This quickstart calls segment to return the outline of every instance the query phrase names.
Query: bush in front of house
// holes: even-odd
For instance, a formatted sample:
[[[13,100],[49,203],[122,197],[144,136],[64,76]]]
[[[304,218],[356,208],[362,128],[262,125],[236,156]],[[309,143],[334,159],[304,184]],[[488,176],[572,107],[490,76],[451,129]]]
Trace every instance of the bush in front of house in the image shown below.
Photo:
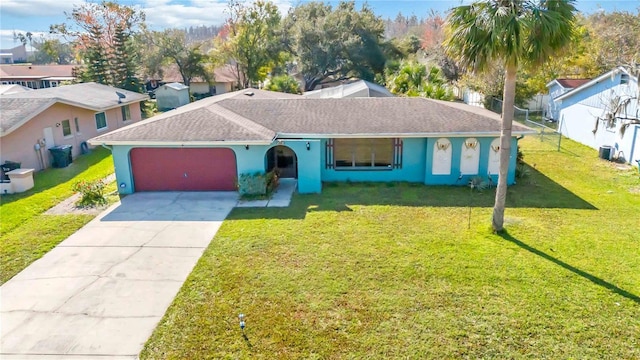
[[[77,206],[82,207],[94,206],[99,205],[103,205],[108,202],[104,196],[104,189],[106,185],[102,180],[86,181],[88,180],[81,180],[74,183],[72,190],[81,194],[81,198],[76,204]]]
[[[241,196],[246,196],[265,195],[269,194],[275,190],[278,184],[278,174],[276,168],[268,173],[260,172],[241,174],[238,179],[238,190]]]

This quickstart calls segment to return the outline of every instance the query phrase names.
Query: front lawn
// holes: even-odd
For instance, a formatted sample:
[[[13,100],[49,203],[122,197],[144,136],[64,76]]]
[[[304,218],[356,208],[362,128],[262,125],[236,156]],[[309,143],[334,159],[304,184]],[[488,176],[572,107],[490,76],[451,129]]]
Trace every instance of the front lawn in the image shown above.
[[[494,191],[472,192],[467,188],[435,187],[405,185],[325,185],[322,195],[295,196],[290,208],[235,209],[221,228],[141,353],[143,359],[261,358],[266,359],[329,358],[640,358],[640,221],[640,180],[635,169],[616,169],[616,165],[598,159],[595,151],[566,140],[560,153],[533,139],[522,140],[526,161],[532,166],[530,175],[509,190],[508,234],[494,235],[489,231]],[[238,313],[246,314],[246,339],[238,327]]]
[[[39,258],[67,237],[75,232],[94,217],[90,215],[67,215],[63,216],[42,214],[47,210],[73,194],[72,185],[79,179],[92,180],[101,179],[114,172],[112,158],[110,152],[103,148],[96,148],[89,154],[76,158],[71,165],[65,168],[51,168],[34,174],[34,188],[26,192],[0,196],[0,283],[4,283],[31,263]]]

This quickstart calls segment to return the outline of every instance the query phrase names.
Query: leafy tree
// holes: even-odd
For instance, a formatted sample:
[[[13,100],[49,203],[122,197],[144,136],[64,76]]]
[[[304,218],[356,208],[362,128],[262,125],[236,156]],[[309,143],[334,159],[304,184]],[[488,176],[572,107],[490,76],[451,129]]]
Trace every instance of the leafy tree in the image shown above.
[[[589,45],[588,50],[588,54],[593,57],[599,67],[600,73],[608,71],[617,66],[633,63],[635,61],[640,62],[640,7],[638,14],[634,14],[627,12],[615,12],[609,13],[595,12],[586,19],[586,27],[592,40]]]
[[[32,33],[28,31],[24,33],[13,31],[13,40],[16,41],[20,41],[21,44],[25,46],[26,46],[28,42],[31,48],[32,45],[33,37]]]
[[[127,72],[131,73],[137,67],[138,55],[138,47],[131,46],[131,40],[144,26],[145,15],[133,7],[123,5],[110,1],[103,1],[99,3],[83,3],[79,5],[75,5],[70,14],[65,12],[68,22],[60,24],[51,25],[50,32],[60,34],[73,41],[76,49],[86,66],[76,69],[81,81],[94,81],[108,85],[121,86]],[[128,56],[122,56],[125,52]]]
[[[290,46],[295,58],[298,71],[303,75],[305,91],[312,90],[318,85],[325,83],[357,77],[365,80],[374,81],[375,75],[383,72],[386,59],[382,43],[384,24],[367,5],[363,5],[360,11],[356,11],[354,2],[340,2],[335,9],[330,5],[317,2],[309,2],[297,6],[289,13],[284,25],[291,42]]]
[[[113,84],[109,66],[107,50],[103,44],[97,41],[92,42],[88,42],[86,47],[82,51],[84,61],[87,66],[78,69],[77,77],[83,82],[89,82],[94,81],[98,83],[111,85]],[[101,38],[103,35],[102,28],[95,23],[89,30],[88,36],[97,39]]]
[[[138,79],[139,67],[139,63],[140,55],[136,48],[132,37],[128,34],[123,26],[119,24],[116,28],[114,39],[113,53],[110,59],[110,65],[113,70],[113,82],[117,87],[137,92],[143,92],[143,83]]]
[[[574,0],[539,1],[488,0],[457,7],[451,10],[447,18],[447,37],[445,43],[446,49],[451,56],[459,61],[462,66],[482,72],[496,63],[500,63],[505,66],[504,96],[501,132],[499,177],[493,214],[492,226],[495,232],[502,232],[504,225],[504,214],[507,191],[507,178],[511,148],[511,131],[514,114],[514,103],[518,68],[523,65],[536,66],[548,59],[554,52],[558,51],[571,41],[575,14]]]
[[[201,43],[188,44],[185,31],[174,29],[168,29],[161,32],[156,32],[151,35],[152,41],[156,47],[155,51],[152,55],[151,64],[157,66],[163,63],[173,63],[177,66],[185,85],[189,86],[193,78],[200,77],[208,81],[212,81],[206,66],[210,62],[210,58],[200,50]],[[161,69],[151,70],[160,73]]]
[[[286,93],[299,94],[301,93],[299,84],[297,80],[293,77],[289,75],[280,75],[272,78],[269,83],[265,88],[266,90],[282,92]]]
[[[63,43],[57,39],[33,39],[33,45],[36,50],[34,57],[34,63],[39,64],[49,64],[53,63],[60,64],[70,64],[73,60],[73,52],[69,43]]]
[[[437,66],[432,66],[427,69],[427,66],[414,61],[404,62],[390,70],[388,76],[387,84],[390,88],[390,91],[396,94],[403,94],[411,97],[418,96],[443,100],[452,100],[454,97],[453,93],[445,85],[446,79],[444,79],[441,71]]]
[[[239,88],[246,88],[253,84],[264,80],[272,69],[281,65],[284,61],[283,47],[280,28],[281,17],[276,5],[269,1],[259,0],[247,6],[243,2],[232,0],[229,5],[229,15],[223,35],[227,38],[219,45],[218,52],[222,58],[235,65],[236,69]]]

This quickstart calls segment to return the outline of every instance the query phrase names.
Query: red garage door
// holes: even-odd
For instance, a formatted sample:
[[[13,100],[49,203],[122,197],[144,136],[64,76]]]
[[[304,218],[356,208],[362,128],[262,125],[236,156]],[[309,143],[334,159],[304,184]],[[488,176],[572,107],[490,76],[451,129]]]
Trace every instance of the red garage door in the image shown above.
[[[135,148],[131,150],[130,155],[135,191],[220,191],[235,190],[236,174],[236,161],[234,152],[230,149],[222,148]]]

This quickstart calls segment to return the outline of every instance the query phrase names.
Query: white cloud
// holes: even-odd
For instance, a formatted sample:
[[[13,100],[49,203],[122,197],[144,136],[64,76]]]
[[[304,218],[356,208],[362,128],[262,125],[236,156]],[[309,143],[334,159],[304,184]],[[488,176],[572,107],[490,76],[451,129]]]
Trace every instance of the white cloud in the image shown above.
[[[59,0],[2,0],[0,3],[0,11],[5,16],[30,17],[41,16],[57,16],[61,15],[66,11],[71,11],[73,7],[73,1]]]
[[[223,24],[228,16],[226,12],[228,4],[227,0],[198,0],[182,1],[160,0],[145,0],[141,6],[146,15],[147,22],[150,27],[158,29],[174,27],[179,28],[202,25],[219,25]],[[276,0],[274,2],[278,7],[284,17],[291,6],[291,1],[287,0]]]

